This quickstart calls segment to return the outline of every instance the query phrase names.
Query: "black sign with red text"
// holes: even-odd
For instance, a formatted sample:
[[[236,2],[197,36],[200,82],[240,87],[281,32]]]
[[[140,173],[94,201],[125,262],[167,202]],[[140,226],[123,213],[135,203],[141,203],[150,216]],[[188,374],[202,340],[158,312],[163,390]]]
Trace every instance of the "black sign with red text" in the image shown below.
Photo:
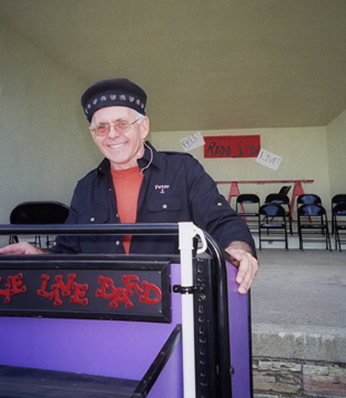
[[[166,262],[142,263],[127,263],[123,265],[110,262],[64,262],[62,267],[59,262],[51,261],[34,263],[20,262],[16,263],[11,262],[11,268],[0,262],[0,315],[17,316],[39,316],[77,318],[115,319],[162,322],[170,322],[170,291],[169,270],[170,264]]]

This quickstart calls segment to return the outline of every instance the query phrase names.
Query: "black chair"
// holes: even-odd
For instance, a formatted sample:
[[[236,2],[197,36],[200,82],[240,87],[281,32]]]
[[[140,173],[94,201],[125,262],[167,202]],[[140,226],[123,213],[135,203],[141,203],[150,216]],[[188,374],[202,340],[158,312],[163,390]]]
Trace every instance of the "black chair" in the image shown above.
[[[293,235],[292,219],[291,215],[291,211],[290,200],[288,196],[283,194],[277,193],[273,193],[266,196],[265,201],[266,204],[278,204],[282,205],[285,210],[286,216],[289,221],[290,234]]]
[[[322,201],[320,197],[318,195],[314,194],[301,194],[303,195],[299,195],[297,199],[297,208],[298,208],[302,205],[307,204],[311,204],[322,205]],[[311,221],[311,218],[308,219]]]
[[[255,223],[255,228],[253,232],[259,230],[259,226],[260,216],[259,217],[260,200],[259,196],[255,194],[241,194],[237,196],[236,205],[236,212],[244,218],[248,225],[251,230]]]
[[[306,241],[313,242],[320,242],[324,240],[326,245],[326,250],[332,250],[329,231],[328,224],[327,216],[325,208],[321,205],[317,204],[303,204],[297,209],[298,217],[298,224],[299,246],[300,249],[303,250],[303,246],[304,236],[315,235],[321,235],[321,238],[307,238]]]
[[[287,195],[291,188],[291,186],[285,186],[281,187],[281,188],[278,193],[280,194]]]
[[[284,242],[286,251],[288,248],[287,225],[287,215],[285,209],[279,204],[265,204],[260,207],[259,211],[261,219],[260,221],[259,236],[259,248],[262,249],[262,241],[271,242],[277,241],[278,242]],[[272,235],[269,234],[269,231],[273,231],[277,233],[283,232],[285,238],[283,238],[276,234]],[[262,230],[267,232],[266,236],[262,234]]]
[[[334,206],[332,215],[333,219],[334,230],[335,236],[335,246],[336,250],[342,251],[342,244],[346,244],[346,202],[341,202]]]
[[[297,199],[297,208],[302,205],[307,204],[311,204],[322,205],[322,201],[320,197],[318,195],[314,194],[301,194],[303,195],[299,195]]]
[[[66,220],[69,213],[69,207],[59,202],[49,201],[41,201],[37,202],[27,202],[17,205],[12,211],[10,215],[10,223],[20,225],[38,225],[63,224]],[[41,236],[35,236],[35,240],[31,243],[37,247],[41,247]],[[10,243],[15,243],[19,241],[18,236],[10,236]],[[48,248],[52,245],[49,236],[46,236],[46,247]]]
[[[338,194],[334,196],[333,195],[331,203],[332,215],[332,229],[331,233],[334,234],[334,219],[333,214],[335,206],[339,204],[340,203],[346,203],[346,194]]]

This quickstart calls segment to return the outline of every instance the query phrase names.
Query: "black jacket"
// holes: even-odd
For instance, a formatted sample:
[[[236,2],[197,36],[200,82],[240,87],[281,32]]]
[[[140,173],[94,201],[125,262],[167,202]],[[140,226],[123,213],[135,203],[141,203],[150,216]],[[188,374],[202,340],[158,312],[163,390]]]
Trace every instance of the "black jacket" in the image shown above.
[[[255,247],[253,239],[246,224],[229,205],[225,198],[219,194],[214,181],[204,170],[201,164],[189,154],[172,152],[158,152],[147,142],[144,157],[138,160],[138,164],[144,175],[143,181],[139,195],[136,223],[176,223],[182,221],[191,221],[200,228],[208,232],[225,249],[231,241],[239,240],[248,243],[255,254]],[[110,162],[105,158],[99,166],[79,181],[73,195],[67,224],[84,224],[121,223],[117,214],[116,198],[110,171]],[[51,252],[58,253],[109,253],[124,254],[121,236],[99,236],[63,237],[58,237]],[[137,236],[132,237],[130,253],[147,254],[167,254],[178,253],[178,242],[171,236]]]

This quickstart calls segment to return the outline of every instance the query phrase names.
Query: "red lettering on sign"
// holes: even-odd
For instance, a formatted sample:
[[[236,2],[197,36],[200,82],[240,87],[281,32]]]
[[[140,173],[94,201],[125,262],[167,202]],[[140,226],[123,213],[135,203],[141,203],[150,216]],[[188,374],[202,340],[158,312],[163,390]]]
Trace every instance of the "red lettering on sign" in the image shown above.
[[[137,294],[139,295],[143,293],[143,288],[142,290],[139,286],[140,281],[138,277],[135,275],[124,275],[123,277],[122,275],[122,280],[125,284],[125,286],[126,294],[131,297],[134,295],[133,289],[135,289]]]
[[[112,301],[108,305],[116,309],[118,306],[118,302],[124,302],[127,309],[133,306],[133,305],[128,296],[125,288],[116,288],[112,279],[107,277],[99,276],[98,282],[102,284],[101,289],[97,289],[95,293],[97,297],[101,297]]]
[[[109,307],[118,308],[118,303],[123,302],[126,308],[131,308],[134,304],[130,301],[129,297],[134,297],[134,290],[139,298],[139,302],[142,303],[152,305],[159,303],[162,298],[162,292],[157,286],[146,281],[142,281],[142,285],[140,288],[140,279],[135,275],[123,275],[122,280],[125,284],[125,288],[116,288],[112,279],[107,277],[99,276],[98,281],[101,285],[101,288],[97,289],[95,293],[96,297],[104,298],[110,300]]]
[[[5,284],[5,289],[0,289],[0,295],[4,295],[5,297],[4,301],[5,303],[9,303],[10,301],[10,284],[6,283],[8,284]],[[0,283],[2,279],[0,276]]]
[[[86,305],[88,304],[88,300],[85,296],[88,289],[88,285],[86,284],[82,285],[75,282],[76,276],[75,272],[67,275],[68,282],[65,285],[62,275],[56,275],[54,279],[58,282],[52,285],[50,293],[47,290],[47,286],[50,279],[49,275],[42,274],[41,277],[42,281],[41,285],[41,289],[37,289],[37,294],[50,300],[54,299],[53,306],[58,306],[63,305],[63,301],[61,299],[60,294],[63,296],[70,296],[70,302],[77,303],[77,304]]]
[[[140,295],[139,301],[148,304],[156,304],[160,301],[162,297],[162,293],[161,291],[156,285],[143,281],[142,286],[144,289],[144,293],[141,297]],[[149,297],[152,291],[156,295],[153,299]]]
[[[88,303],[88,299],[86,298],[85,297],[88,286],[87,284],[81,284],[73,283],[72,289],[73,287],[74,291],[74,295],[71,295],[70,298],[70,302],[71,302],[84,305],[86,306]]]
[[[21,273],[16,274],[18,275],[12,276],[8,276],[7,278],[7,282],[5,285],[5,289],[0,289],[0,295],[4,295],[5,297],[4,302],[9,304],[10,300],[10,296],[16,295],[17,294],[24,293],[27,291],[27,287],[23,284],[22,280],[23,278],[23,274]],[[2,279],[0,276],[0,283]]]
[[[114,296],[116,292],[116,287],[115,289],[113,281],[111,278],[99,276],[98,281],[98,283],[102,284],[102,285],[101,289],[97,289],[95,295],[96,293],[96,297],[101,297],[107,299],[112,299]]]
[[[48,300],[52,300],[53,296],[53,292],[48,293],[46,289],[47,289],[47,285],[50,278],[48,275],[42,274],[41,277],[42,280],[41,289],[37,290],[37,294],[44,297],[50,299]]]
[[[22,284],[23,274],[21,273],[18,274],[14,276],[8,276],[8,281],[11,287],[10,286],[11,291],[10,294],[13,295],[20,293],[25,293],[27,290],[26,286]]]
[[[58,286],[61,290],[63,296],[67,296],[71,295],[71,287],[73,283],[76,278],[76,274],[74,273],[72,274],[68,274],[68,283],[65,285],[63,281],[63,277],[61,275],[57,275],[55,278],[58,283]]]
[[[117,288],[113,299],[110,303],[109,305],[114,308],[118,308],[118,304],[119,302],[123,302],[125,306],[125,308],[129,308],[133,307],[133,304],[128,297],[125,288]]]
[[[63,302],[60,297],[60,293],[59,286],[58,284],[53,284],[51,288],[53,289],[54,305],[55,306],[59,306],[63,304]]]
[[[109,301],[108,305],[113,308],[118,308],[121,303],[126,309],[134,307],[137,297],[137,303],[152,305],[158,304],[162,299],[162,293],[159,287],[154,284],[147,281],[141,281],[139,277],[134,274],[120,276],[123,286],[119,287],[115,287],[113,279],[99,275],[97,280],[101,287],[95,290],[96,297],[105,299]],[[65,275],[58,275],[52,276],[42,273],[40,276],[41,280],[41,284],[40,288],[36,290],[37,295],[49,300],[55,306],[63,306],[64,302],[63,297],[69,296],[69,302],[85,306],[89,304],[87,293],[90,285],[77,283],[77,273],[72,273]],[[7,282],[0,291],[0,295],[4,297],[4,303],[10,303],[11,296],[27,292],[28,288],[23,283],[24,274],[20,272],[16,275],[12,276],[7,276]],[[35,293],[35,289],[30,288],[31,292]],[[51,283],[55,279],[56,283]],[[0,283],[2,278],[0,276]]]

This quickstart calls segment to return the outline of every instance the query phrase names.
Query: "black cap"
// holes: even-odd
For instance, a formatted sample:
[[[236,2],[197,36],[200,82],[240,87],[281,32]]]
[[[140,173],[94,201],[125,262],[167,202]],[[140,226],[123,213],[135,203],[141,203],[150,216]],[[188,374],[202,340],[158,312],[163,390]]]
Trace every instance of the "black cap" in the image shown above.
[[[144,115],[145,115],[145,108],[147,96],[143,89],[129,80],[124,78],[119,78],[115,79],[105,80],[96,83],[87,89],[81,97],[81,104],[89,122],[90,122],[94,113],[101,108],[113,106],[122,106],[129,107]]]

